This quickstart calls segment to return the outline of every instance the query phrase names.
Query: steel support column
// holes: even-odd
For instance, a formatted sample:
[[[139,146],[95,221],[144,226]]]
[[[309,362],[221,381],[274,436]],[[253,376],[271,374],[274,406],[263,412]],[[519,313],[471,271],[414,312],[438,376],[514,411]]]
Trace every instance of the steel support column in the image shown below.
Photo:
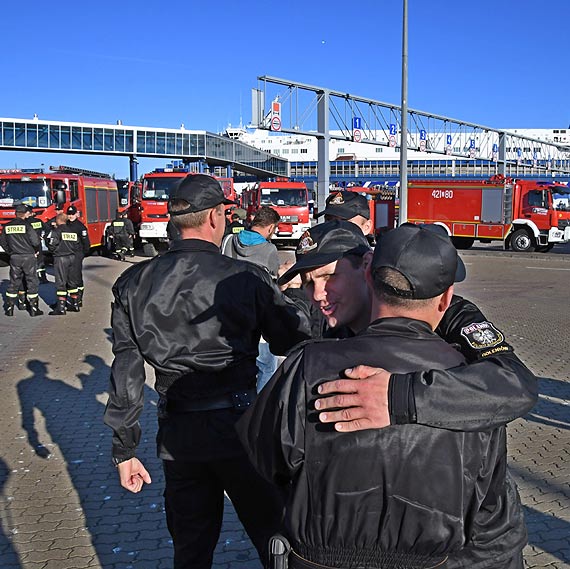
[[[318,102],[317,103],[317,123],[318,139],[317,143],[318,151],[318,165],[316,205],[317,212],[322,212],[325,208],[326,199],[329,193],[330,168],[329,151],[330,142],[329,123],[329,91],[325,90],[317,93]]]

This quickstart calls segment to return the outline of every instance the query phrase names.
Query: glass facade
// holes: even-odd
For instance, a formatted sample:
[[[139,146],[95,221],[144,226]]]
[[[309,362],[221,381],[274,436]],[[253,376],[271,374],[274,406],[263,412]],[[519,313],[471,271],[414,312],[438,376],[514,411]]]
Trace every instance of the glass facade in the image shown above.
[[[191,161],[203,160],[214,165],[229,165],[236,170],[266,176],[289,176],[289,164],[286,160],[257,149],[241,142],[207,132],[197,132],[178,130],[129,128],[122,125],[103,127],[99,125],[77,124],[45,124],[34,120],[24,123],[9,119],[0,121],[0,149],[9,150],[38,150],[102,154],[134,155],[169,159],[187,159]]]

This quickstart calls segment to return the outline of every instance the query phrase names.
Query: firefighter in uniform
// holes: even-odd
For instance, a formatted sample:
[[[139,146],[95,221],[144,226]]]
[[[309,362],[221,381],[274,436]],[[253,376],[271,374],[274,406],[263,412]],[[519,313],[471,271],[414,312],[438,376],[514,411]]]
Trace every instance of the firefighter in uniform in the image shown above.
[[[38,288],[39,284],[36,269],[36,258],[41,246],[40,240],[36,232],[26,218],[28,214],[28,207],[22,203],[15,206],[16,217],[5,225],[0,236],[0,245],[10,256],[10,282],[7,289],[5,304],[5,314],[12,317],[16,302],[25,306],[26,299],[30,315],[34,317],[44,314],[39,308]],[[27,293],[22,284],[25,277]]]
[[[48,238],[48,249],[53,255],[57,301],[49,315],[65,315],[67,310],[78,313],[80,309],[78,302],[78,287],[77,274],[74,270],[75,257],[82,249],[81,240],[75,231],[70,231],[65,214],[61,213],[56,216],[56,228],[51,231]]]
[[[134,227],[131,220],[127,218],[127,211],[117,211],[116,218],[107,229],[108,237],[114,242],[114,251],[120,261],[125,261],[127,252],[132,257],[134,257],[134,247],[133,247],[135,232]]]
[[[289,569],[363,566],[407,569],[432,567],[455,568],[522,569],[522,553],[527,537],[520,498],[507,470],[505,423],[509,421],[509,384],[495,386],[492,397],[477,385],[471,393],[454,372],[465,367],[463,356],[434,333],[453,298],[453,283],[464,279],[465,269],[448,237],[409,223],[382,236],[365,273],[374,295],[371,312],[374,321],[352,338],[307,343],[294,350],[237,426],[240,437],[257,469],[268,479],[280,485],[291,484],[285,520],[286,533],[290,542]],[[357,413],[360,425],[351,429],[336,416],[335,428],[318,423],[348,404],[342,413],[359,412],[352,397],[360,381],[335,380],[329,392],[343,392],[344,405],[337,397],[323,414],[318,398],[325,381],[350,367],[362,364],[396,370],[389,389],[390,421],[377,426]],[[455,388],[442,390],[437,381],[414,385],[421,404],[414,408],[414,418],[391,413],[408,409],[414,395],[407,372],[430,368],[429,374],[450,375]],[[327,246],[305,242],[312,260],[305,264],[325,265],[341,242],[339,231]],[[486,365],[471,365],[471,375],[481,374]],[[487,323],[485,337],[501,340]],[[497,413],[480,414],[480,407],[496,408]],[[287,550],[289,544],[281,538],[276,545]],[[336,277],[329,274],[331,286]],[[488,399],[482,406],[477,399]],[[423,405],[428,398],[434,402]]]
[[[166,253],[128,268],[114,284],[112,315],[114,360],[104,422],[113,429],[113,456],[123,488],[138,493],[151,477],[135,454],[142,433],[138,420],[143,406],[146,361],[154,368],[159,396],[159,428],[157,444],[165,475],[165,503],[168,528],[174,539],[174,569],[210,569],[222,522],[224,491],[228,494],[261,559],[267,563],[267,544],[270,536],[281,526],[282,496],[255,472],[238,440],[234,427],[236,421],[256,396],[256,356],[261,333],[269,343],[272,353],[281,354],[310,335],[308,321],[282,294],[265,270],[251,263],[223,256],[219,249],[225,229],[224,204],[228,204],[218,181],[206,174],[187,175],[169,199],[169,214],[182,233]]]
[[[81,244],[81,248],[74,254],[74,262],[72,268],[72,280],[77,283],[77,306],[82,307],[84,292],[84,287],[82,271],[82,267],[83,259],[90,249],[90,243],[86,226],[78,219],[78,212],[76,207],[72,205],[66,209],[67,217],[67,226],[66,231],[72,231],[76,233]]]
[[[46,271],[45,262],[42,244],[46,235],[47,224],[45,224],[39,219],[35,217],[35,213],[32,207],[28,206],[29,216],[29,220],[33,228],[36,232],[40,240],[40,247],[37,258],[37,271],[39,283],[45,284],[49,282],[46,275]]]

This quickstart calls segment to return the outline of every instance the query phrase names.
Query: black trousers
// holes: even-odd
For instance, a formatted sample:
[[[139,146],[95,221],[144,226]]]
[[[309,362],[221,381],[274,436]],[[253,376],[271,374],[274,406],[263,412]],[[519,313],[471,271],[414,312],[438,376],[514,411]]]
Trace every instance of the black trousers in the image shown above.
[[[71,269],[71,275],[70,277],[75,284],[75,287],[83,288],[84,286],[82,274],[82,265],[84,257],[83,253],[73,255],[73,263]]]
[[[268,566],[268,539],[280,530],[283,510],[283,502],[278,490],[266,481],[255,471],[244,453],[239,458],[223,459],[201,463],[195,462],[163,461],[166,485],[164,493],[168,528],[174,542],[174,569],[211,569],[214,550],[219,539],[223,518],[224,490],[232,502],[238,516],[255,547],[264,566]]]
[[[26,290],[28,295],[37,296],[39,287],[39,281],[36,269],[37,267],[35,254],[25,255],[14,254],[10,256],[10,282],[7,288],[7,294],[10,296],[17,295],[18,292]],[[25,276],[25,288],[23,282]]]
[[[65,296],[69,290],[69,292],[77,292],[78,283],[75,279],[75,275],[73,268],[75,262],[75,255],[66,255],[64,256],[58,256],[54,257],[54,270],[56,290],[58,296]]]

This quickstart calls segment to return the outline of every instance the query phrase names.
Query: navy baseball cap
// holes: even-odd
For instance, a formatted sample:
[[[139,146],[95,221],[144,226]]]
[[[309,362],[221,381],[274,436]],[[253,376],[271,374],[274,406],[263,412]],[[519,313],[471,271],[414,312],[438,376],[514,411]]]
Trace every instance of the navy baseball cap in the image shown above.
[[[316,218],[326,214],[340,219],[347,220],[351,219],[357,215],[360,215],[366,219],[370,219],[370,211],[368,201],[366,197],[356,192],[348,191],[334,191],[327,197],[325,209],[317,214]]]
[[[220,204],[230,205],[236,203],[225,198],[221,185],[217,180],[211,176],[203,174],[188,174],[178,185],[170,196],[169,205],[168,209],[171,216],[176,216],[188,213],[193,213],[212,208]],[[188,207],[180,211],[172,212],[170,206],[170,201],[174,199],[179,199],[188,202]]]
[[[353,255],[362,256],[371,249],[366,238],[359,227],[353,223],[343,220],[333,220],[328,222],[317,224],[302,235],[298,243],[296,251],[296,263],[277,280],[278,284],[282,285],[288,282],[302,271],[309,270],[326,265],[338,260],[347,255]]]
[[[391,230],[381,236],[377,244],[371,265],[372,270],[380,268],[390,268],[396,270],[408,280],[411,286],[411,290],[400,290],[385,284],[386,291],[401,297],[413,299],[426,299],[433,298],[441,294],[455,282],[462,282],[466,276],[466,269],[445,229],[439,226],[426,224],[420,225],[405,223],[399,227]]]

